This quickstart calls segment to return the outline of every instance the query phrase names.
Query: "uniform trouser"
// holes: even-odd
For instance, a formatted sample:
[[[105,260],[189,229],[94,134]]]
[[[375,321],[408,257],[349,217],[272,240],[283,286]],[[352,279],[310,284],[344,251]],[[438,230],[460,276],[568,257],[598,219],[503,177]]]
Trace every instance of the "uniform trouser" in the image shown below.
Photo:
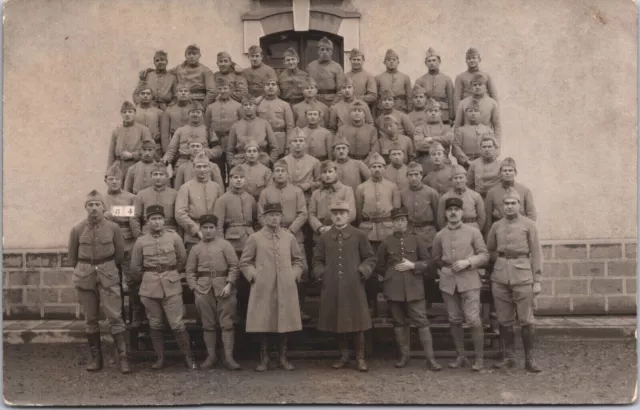
[[[103,287],[99,282],[95,289],[83,289],[76,287],[78,300],[84,312],[86,333],[98,333],[100,330],[99,324],[100,306],[106,317],[110,327],[111,334],[117,334],[125,331],[126,329],[122,316],[122,297],[120,284],[115,284],[109,287]]]
[[[184,313],[184,307],[182,293],[179,293],[168,297],[158,298],[152,298],[140,295],[140,298],[147,311],[147,315],[150,329],[155,330],[163,330],[163,313],[167,318],[170,328],[174,331],[184,331],[185,327],[183,319]]]
[[[495,304],[497,318],[500,325],[506,327],[511,327],[515,324],[516,318],[516,312],[520,326],[527,326],[533,324],[534,317],[533,314],[533,303],[534,297],[532,284],[516,285],[508,285],[492,282],[492,293]]]
[[[211,288],[207,294],[203,294],[196,291],[194,292],[195,300],[195,304],[202,321],[203,331],[215,331],[218,325],[223,330],[234,330],[234,323],[235,319],[237,302],[235,288],[230,295],[224,298],[215,295]]]
[[[453,295],[443,292],[442,294],[448,315],[448,319],[450,324],[462,325],[465,321],[469,326],[473,327],[481,325],[480,312],[480,289],[477,289],[461,292],[456,289]]]
[[[373,307],[373,313],[377,313],[377,296],[380,291],[380,282],[378,279],[377,275],[371,275],[365,282],[365,291],[369,307],[371,310]],[[375,255],[376,254],[381,242],[377,241],[369,241],[372,247]]]
[[[236,290],[237,310],[237,318],[246,324],[246,320],[249,300],[249,296],[251,287],[244,275],[240,274],[237,278],[235,286]],[[235,251],[239,259],[241,257],[242,251]]]
[[[425,300],[421,299],[422,300],[406,301],[396,301],[388,300],[388,303],[394,327],[406,327],[413,323],[416,327],[421,328],[428,327],[429,323],[427,315]]]

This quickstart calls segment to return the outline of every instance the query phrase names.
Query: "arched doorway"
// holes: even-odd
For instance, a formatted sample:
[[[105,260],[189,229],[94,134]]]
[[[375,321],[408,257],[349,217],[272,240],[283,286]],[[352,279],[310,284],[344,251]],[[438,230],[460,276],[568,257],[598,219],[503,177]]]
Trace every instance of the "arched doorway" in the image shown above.
[[[313,30],[301,32],[290,30],[270,34],[260,38],[260,45],[263,50],[264,56],[264,62],[279,72],[284,69],[283,58],[284,52],[290,47],[295,49],[300,57],[299,67],[304,70],[309,63],[317,58],[317,45],[320,39],[326,36],[333,42],[333,60],[339,63],[344,69],[344,41],[342,37],[335,34],[322,31]]]

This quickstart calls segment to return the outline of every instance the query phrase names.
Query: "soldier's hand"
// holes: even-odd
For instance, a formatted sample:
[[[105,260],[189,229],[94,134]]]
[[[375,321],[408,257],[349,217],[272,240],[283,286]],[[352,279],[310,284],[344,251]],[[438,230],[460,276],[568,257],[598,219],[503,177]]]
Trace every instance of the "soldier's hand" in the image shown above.
[[[241,66],[234,62],[232,65],[233,65],[233,69],[235,74],[240,75],[244,74],[243,73],[243,68]]]
[[[198,231],[196,235],[197,235],[200,240],[203,240],[203,235],[201,231]]]
[[[133,158],[133,154],[127,151],[123,151],[120,156],[122,158],[120,159],[128,160],[132,158]]]
[[[228,297],[231,293],[231,283],[227,283],[223,289],[220,295],[220,297],[224,298]]]
[[[107,211],[105,211],[103,215],[105,219],[110,220],[114,217],[113,216],[111,212]]]
[[[155,71],[155,70],[151,68],[148,68],[141,71],[140,70],[139,76],[140,80],[146,80],[146,78],[149,72]]]
[[[318,229],[319,234],[322,234],[328,231],[331,227],[329,226],[323,226]]]
[[[541,291],[541,283],[539,282],[534,282],[533,287],[533,291],[534,295],[538,295]]]
[[[414,269],[415,268],[415,264],[405,258],[406,259],[403,259],[401,263],[397,264],[395,267],[396,270],[402,272]]]
[[[455,262],[452,266],[452,270],[457,273],[458,272],[467,269],[472,264],[467,260],[462,260]]]

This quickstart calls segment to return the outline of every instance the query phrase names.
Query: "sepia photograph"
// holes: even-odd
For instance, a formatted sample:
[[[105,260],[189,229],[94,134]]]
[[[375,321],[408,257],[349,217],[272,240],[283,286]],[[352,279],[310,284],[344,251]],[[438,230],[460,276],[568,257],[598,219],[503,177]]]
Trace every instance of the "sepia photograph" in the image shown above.
[[[3,395],[5,406],[44,406],[327,405],[619,405],[637,402],[637,306],[638,4],[630,0],[5,0],[3,7],[3,167],[2,219]]]

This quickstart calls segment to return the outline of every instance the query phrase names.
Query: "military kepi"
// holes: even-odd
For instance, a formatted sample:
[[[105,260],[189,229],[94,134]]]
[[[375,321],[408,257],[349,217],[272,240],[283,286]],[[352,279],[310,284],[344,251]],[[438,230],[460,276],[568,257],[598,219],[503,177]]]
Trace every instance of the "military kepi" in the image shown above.
[[[268,203],[264,205],[263,212],[265,215],[272,212],[283,213],[283,210],[282,206],[279,202],[276,202],[272,203]]]
[[[147,207],[145,212],[147,217],[148,218],[149,218],[153,215],[160,215],[163,217],[165,216],[164,207],[160,205],[152,205],[148,207]]]
[[[394,208],[391,212],[391,219],[394,220],[397,218],[402,217],[408,217],[408,211],[406,207],[402,206],[398,208]]]
[[[460,208],[461,210],[463,206],[463,202],[462,199],[458,198],[447,198],[445,202],[445,209],[449,209],[451,207],[455,207],[453,206]]]
[[[213,224],[217,226],[218,222],[218,218],[215,215],[211,214],[205,214],[200,217],[199,221],[201,226],[202,226],[207,223],[209,223]]]
[[[336,200],[330,204],[329,210],[332,211],[336,211],[340,210],[349,212],[350,211],[350,207],[348,203],[348,202],[341,200]]]

